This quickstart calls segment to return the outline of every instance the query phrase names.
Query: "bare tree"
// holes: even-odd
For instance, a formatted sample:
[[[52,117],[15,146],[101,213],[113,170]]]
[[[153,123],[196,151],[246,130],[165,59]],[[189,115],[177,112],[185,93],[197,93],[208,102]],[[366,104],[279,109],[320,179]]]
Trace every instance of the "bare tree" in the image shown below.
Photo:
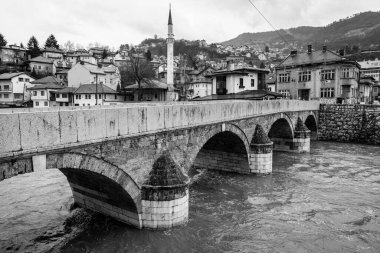
[[[63,46],[66,51],[74,51],[75,49],[74,43],[69,40],[63,45]]]
[[[150,80],[155,77],[155,73],[153,70],[152,65],[148,62],[147,62],[145,57],[136,54],[130,56],[130,62],[128,63],[127,70],[127,74],[132,80],[138,84],[137,94],[138,96],[138,101],[142,100],[140,95],[142,82],[150,83],[149,82]]]

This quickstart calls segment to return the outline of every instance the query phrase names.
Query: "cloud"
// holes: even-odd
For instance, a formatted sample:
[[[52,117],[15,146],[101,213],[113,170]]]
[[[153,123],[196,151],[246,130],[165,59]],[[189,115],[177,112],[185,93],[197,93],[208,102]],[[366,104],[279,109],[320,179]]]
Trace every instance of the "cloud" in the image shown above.
[[[5,36],[9,43],[26,43],[31,35],[35,35],[42,46],[51,33],[55,35],[59,43],[62,44],[69,40],[85,45],[96,42],[116,47],[123,43],[130,43],[137,44],[143,40],[156,34],[161,37],[166,37],[169,1],[145,0],[79,0],[19,0],[17,5],[11,1],[3,1],[2,6],[2,15],[0,15],[1,33]],[[199,39],[205,39],[209,42],[219,42],[231,39],[244,32],[259,32],[272,30],[271,26],[265,21],[254,7],[246,0],[171,0],[175,35],[177,39],[183,38],[192,40]],[[323,26],[340,19],[358,12],[380,9],[380,0],[368,0],[364,3],[354,0],[251,0],[255,5],[276,28],[287,28],[301,26]]]

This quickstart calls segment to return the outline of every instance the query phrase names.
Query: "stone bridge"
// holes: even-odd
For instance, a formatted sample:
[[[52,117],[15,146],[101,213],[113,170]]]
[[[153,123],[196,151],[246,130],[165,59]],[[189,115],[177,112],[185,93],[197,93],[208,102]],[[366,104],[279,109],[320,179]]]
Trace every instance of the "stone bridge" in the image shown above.
[[[318,102],[290,100],[273,100],[271,101],[225,101],[186,103],[133,104],[121,106],[1,110],[0,115],[0,180],[20,174],[54,168],[58,168],[67,178],[72,190],[75,202],[80,206],[102,213],[139,228],[166,228],[185,223],[188,218],[189,177],[188,173],[191,166],[249,174],[267,174],[272,172],[272,151],[305,152],[310,151],[310,136],[316,136],[319,106]]]

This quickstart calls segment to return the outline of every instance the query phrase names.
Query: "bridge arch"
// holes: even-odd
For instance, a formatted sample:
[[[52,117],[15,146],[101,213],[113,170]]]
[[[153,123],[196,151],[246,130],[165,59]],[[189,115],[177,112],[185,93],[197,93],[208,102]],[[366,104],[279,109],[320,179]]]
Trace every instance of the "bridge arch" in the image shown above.
[[[198,143],[197,148],[194,153],[193,164],[193,166],[208,169],[219,170],[243,173],[250,173],[249,164],[249,142],[244,132],[237,126],[233,124],[222,124],[207,133],[205,137]]]
[[[307,116],[304,123],[305,123],[306,127],[311,131],[311,139],[315,140],[316,138],[317,140],[317,135],[318,127],[316,118],[314,114],[311,114]]]
[[[104,160],[92,156],[75,153],[57,154],[47,155],[47,164],[48,168],[57,168],[66,176],[72,190],[75,202],[81,206],[110,216],[123,222],[128,223],[137,227],[141,227],[141,223],[140,214],[142,213],[141,200],[141,190],[130,176],[120,168]]]
[[[283,116],[282,114],[279,118],[275,119],[273,123],[270,126],[268,133],[268,137],[271,139],[279,138],[292,139],[294,136],[294,128],[292,122],[288,117],[287,115]]]

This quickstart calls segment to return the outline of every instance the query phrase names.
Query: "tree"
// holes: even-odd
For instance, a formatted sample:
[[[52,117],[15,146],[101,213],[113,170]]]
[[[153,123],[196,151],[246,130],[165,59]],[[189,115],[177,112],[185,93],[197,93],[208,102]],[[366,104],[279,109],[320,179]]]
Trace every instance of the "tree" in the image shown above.
[[[152,61],[152,58],[150,50],[148,49],[146,53],[145,52],[145,57],[148,62]]]
[[[138,101],[142,100],[141,99],[140,93],[141,89],[141,86],[142,82],[149,82],[149,80],[155,77],[155,73],[153,70],[152,65],[148,62],[147,62],[145,58],[138,55],[135,55],[131,54],[130,58],[130,62],[127,67],[127,74],[132,80],[138,84],[137,94],[138,96]]]
[[[102,59],[103,59],[107,58],[108,54],[106,49],[104,49],[102,55]]]
[[[27,48],[29,55],[33,58],[40,55],[41,53],[39,46],[39,44],[37,40],[33,35],[29,40],[27,44]]]
[[[7,45],[7,42],[2,34],[0,32],[0,47],[3,47]]]
[[[52,33],[47,39],[45,43],[45,48],[54,48],[59,49],[59,46],[57,41],[54,35]]]
[[[201,61],[198,55],[200,51],[199,52],[199,47],[191,45],[187,46],[186,46],[184,50],[184,54],[186,55],[186,58],[190,66],[197,70],[199,66]]]
[[[267,52],[268,54],[269,50],[269,46],[266,45],[265,48],[265,52]]]
[[[63,45],[63,46],[67,53],[69,51],[74,51],[75,49],[74,43],[69,40]]]

